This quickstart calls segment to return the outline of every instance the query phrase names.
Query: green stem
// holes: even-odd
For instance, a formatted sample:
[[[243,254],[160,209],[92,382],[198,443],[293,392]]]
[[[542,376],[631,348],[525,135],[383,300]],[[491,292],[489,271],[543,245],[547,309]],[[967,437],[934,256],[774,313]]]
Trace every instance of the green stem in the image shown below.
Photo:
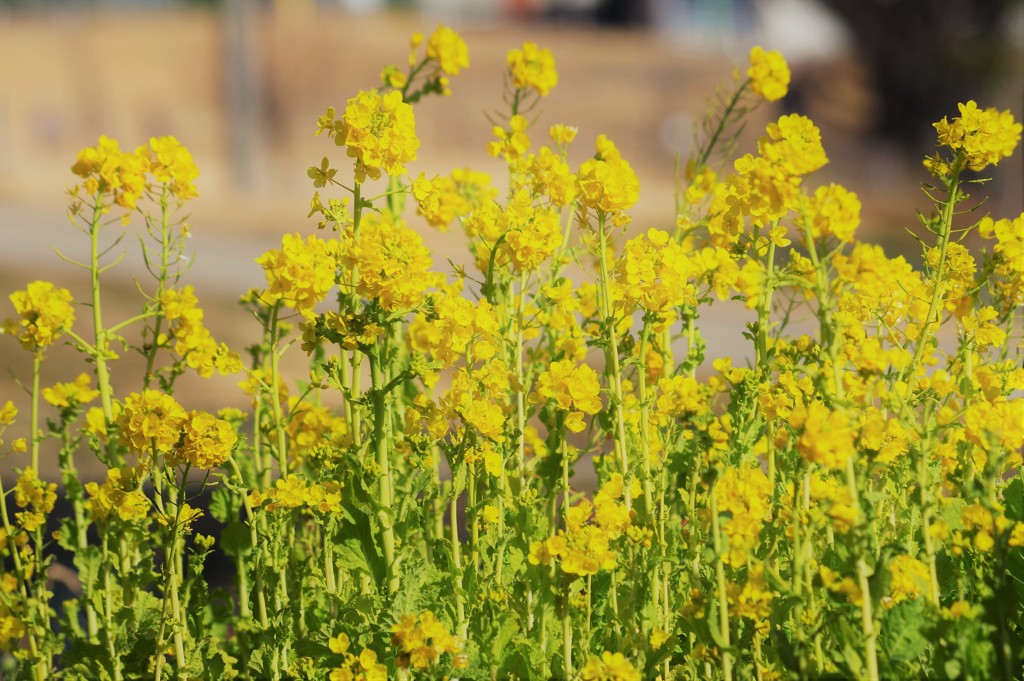
[[[380,508],[377,515],[381,530],[381,539],[386,567],[388,596],[393,599],[398,592],[400,583],[395,551],[394,520],[392,509],[392,487],[393,483],[390,458],[388,448],[388,431],[390,424],[390,411],[384,390],[384,378],[379,346],[375,346],[369,354],[371,374],[371,395],[374,411],[374,425],[373,440],[379,472],[378,485],[378,501]]]
[[[96,364],[97,385],[100,395],[105,425],[108,429],[113,421],[110,378],[107,365],[108,349],[106,332],[103,326],[101,308],[99,249],[99,232],[103,206],[98,202],[94,209],[89,228],[90,242],[90,276],[94,330],[94,360]],[[113,445],[108,442],[107,449],[108,459],[105,463],[112,467],[121,465],[120,457],[113,457]]]
[[[606,223],[606,217],[602,211],[598,213],[599,230],[599,256],[601,283],[601,310],[604,323],[607,329],[607,353],[612,368],[611,383],[616,421],[615,447],[618,452],[621,471],[623,478],[624,501],[628,511],[632,509],[632,502],[630,488],[629,467],[621,382],[621,371],[618,350],[617,331],[611,301],[611,284],[607,258],[608,237]]]
[[[710,510],[711,516],[715,567],[717,586],[717,597],[719,612],[719,625],[721,632],[722,641],[726,647],[731,646],[730,621],[729,615],[727,585],[724,564],[722,557],[722,544],[720,523],[717,504],[717,485],[713,485],[710,491]],[[727,650],[721,650],[721,657],[723,678],[727,681],[732,681],[732,653]]]

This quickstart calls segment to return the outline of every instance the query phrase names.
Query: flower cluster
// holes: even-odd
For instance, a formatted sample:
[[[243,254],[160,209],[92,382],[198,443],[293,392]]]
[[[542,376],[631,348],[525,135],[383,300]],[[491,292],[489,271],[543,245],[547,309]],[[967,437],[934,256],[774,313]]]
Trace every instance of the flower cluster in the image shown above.
[[[510,50],[507,56],[507,60],[512,86],[518,90],[534,90],[539,96],[547,96],[551,90],[557,85],[558,76],[553,57],[549,49],[539,48],[535,43],[525,42],[521,48]]]
[[[18,337],[23,347],[27,350],[35,352],[49,346],[61,336],[63,331],[70,329],[75,319],[72,296],[69,291],[46,281],[34,281],[27,285],[26,289],[12,293],[10,299],[21,320],[5,320],[4,332]]]
[[[583,414],[595,414],[601,410],[600,387],[596,372],[586,364],[577,366],[571,359],[552,362],[546,370],[538,377],[535,389],[535,399],[542,404],[552,400],[560,411],[567,412],[565,424],[568,429],[574,432],[580,432],[584,427]]]
[[[313,317],[315,304],[323,300],[336,282],[337,254],[337,242],[322,240],[315,236],[309,236],[305,243],[299,235],[285,234],[282,238],[282,248],[270,250],[256,260],[263,268],[269,285],[261,300],[270,306],[281,301],[307,318]]]
[[[133,451],[141,453],[152,451],[159,453],[169,453],[177,444],[181,436],[181,431],[188,419],[188,413],[171,395],[155,390],[146,389],[140,393],[134,392],[125,397],[122,413],[116,421],[121,434],[121,441]]]
[[[586,664],[580,672],[582,681],[640,681],[642,675],[623,654],[604,651],[600,657],[590,655]]]
[[[317,134],[326,131],[333,137],[337,145],[346,147],[348,156],[355,159],[355,175],[357,183],[365,182],[366,178],[379,179],[382,172],[393,177],[406,173],[405,164],[415,159],[420,143],[415,131],[415,121],[412,107],[404,101],[400,91],[394,90],[383,94],[376,90],[360,91],[356,97],[349,99],[341,120],[335,118],[336,112],[332,106],[319,120]]]
[[[786,95],[790,81],[790,71],[785,60],[778,51],[767,51],[758,45],[751,49],[749,57],[750,65],[746,75],[750,80],[751,90],[756,94],[771,102],[781,99]]]
[[[379,663],[376,652],[368,648],[364,649],[357,655],[349,652],[351,643],[349,637],[343,632],[329,640],[328,646],[332,653],[343,656],[342,663],[330,671],[329,681],[387,681],[387,669],[383,664]]]
[[[1010,157],[1021,138],[1023,125],[1015,121],[1009,109],[1001,112],[994,108],[980,109],[973,100],[958,104],[960,115],[951,121],[946,117],[934,124],[938,137],[938,145],[947,147],[962,157],[965,165],[971,170],[977,172],[990,165],[996,165],[1001,159]],[[950,165],[937,156],[927,160],[926,164],[935,174],[944,175],[949,172]]]
[[[453,666],[460,667],[462,645],[458,638],[450,634],[445,624],[437,619],[433,612],[426,610],[417,615],[404,615],[392,628],[392,643],[399,648],[395,664],[404,669],[424,670],[436,665],[444,655],[453,656]]]
[[[390,312],[412,310],[422,303],[428,290],[438,282],[438,276],[430,272],[432,260],[421,236],[402,222],[387,215],[365,220],[357,237],[352,233],[346,234],[339,256],[345,270],[357,274],[356,293],[366,298],[376,300],[383,309]]]
[[[639,199],[639,180],[629,163],[623,158],[614,143],[602,134],[596,141],[597,155],[582,164],[577,173],[580,202],[584,207],[606,213],[619,213],[631,207]]]

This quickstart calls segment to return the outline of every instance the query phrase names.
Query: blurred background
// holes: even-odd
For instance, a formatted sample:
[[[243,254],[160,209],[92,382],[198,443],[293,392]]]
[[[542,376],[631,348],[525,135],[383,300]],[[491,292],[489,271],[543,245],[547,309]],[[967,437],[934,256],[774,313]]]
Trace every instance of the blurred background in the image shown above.
[[[791,93],[784,101],[757,110],[739,150],[751,149],[764,123],[789,110],[807,114],[820,126],[831,163],[808,182],[839,182],[860,195],[864,208],[860,237],[916,259],[918,248],[905,229],[915,225],[915,209],[930,209],[918,185],[927,179],[920,160],[935,149],[931,122],[956,113],[956,102],[974,98],[983,107],[1009,108],[1020,121],[1024,107],[1024,3],[1017,0],[291,0],[0,0],[0,320],[14,313],[5,295],[41,277],[69,287],[79,301],[88,294],[87,277],[56,257],[52,245],[71,258],[87,256],[88,240],[66,220],[64,188],[75,183],[69,169],[78,150],[106,134],[132,149],[155,135],[173,134],[191,149],[200,169],[199,198],[190,204],[194,266],[183,282],[193,284],[215,337],[240,350],[257,338],[258,326],[234,303],[242,292],[265,281],[253,258],[279,244],[283,232],[314,233],[315,221],[305,218],[313,190],[305,170],[326,155],[342,170],[348,165],[331,141],[313,135],[318,114],[375,85],[384,64],[405,64],[410,34],[446,23],[458,29],[469,44],[471,68],[452,79],[452,98],[428,98],[416,108],[421,148],[410,172],[444,173],[469,164],[503,182],[502,166],[484,153],[491,129],[485,113],[500,111],[505,53],[528,39],[553,50],[560,83],[540,106],[535,145],[551,123],[569,123],[581,129],[570,159],[575,164],[592,154],[596,135],[608,134],[634,166],[642,184],[632,230],[672,226],[675,159],[686,161],[697,125],[716,86],[729,82],[734,68],[746,69],[747,52],[754,43],[783,52],[794,71]],[[143,276],[133,225],[122,245],[129,257],[106,275],[108,297],[104,318],[117,321],[137,313],[141,304],[132,279]],[[1020,149],[995,169],[985,209],[998,218],[1024,211],[1024,167]],[[5,439],[26,434],[27,400],[17,383],[29,380],[31,361],[13,338],[0,337],[0,401],[15,399],[25,415]],[[248,401],[231,379],[188,377],[178,398],[188,408],[246,407]],[[716,305],[703,323],[714,356],[742,351],[736,308]],[[440,234],[414,221],[427,240],[438,268],[469,260],[458,232]],[[43,386],[92,369],[64,347],[54,347],[43,369]],[[118,395],[140,388],[140,373],[127,355],[112,368]],[[296,376],[302,376],[303,353],[294,352]],[[84,478],[103,473],[82,461]],[[87,328],[87,309],[80,309],[79,328]]]

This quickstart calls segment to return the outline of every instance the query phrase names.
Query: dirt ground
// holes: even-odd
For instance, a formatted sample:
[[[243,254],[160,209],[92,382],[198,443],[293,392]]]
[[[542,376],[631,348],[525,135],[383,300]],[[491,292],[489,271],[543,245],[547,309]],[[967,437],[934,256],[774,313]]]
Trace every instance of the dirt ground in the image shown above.
[[[232,89],[227,45],[229,33],[220,16],[204,11],[136,11],[0,16],[0,292],[7,293],[38,277],[53,279],[84,298],[86,280],[56,258],[51,243],[71,257],[87,248],[84,238],[65,220],[63,188],[74,183],[69,168],[78,149],[94,144],[101,133],[119,139],[125,148],[143,144],[152,135],[174,134],[191,149],[202,172],[191,218],[197,265],[184,281],[194,283],[214,334],[238,349],[253,341],[256,327],[233,303],[247,288],[263,282],[253,258],[277,244],[285,231],[313,232],[316,224],[305,217],[313,190],[305,170],[327,154],[342,169],[346,161],[329,140],[313,137],[316,117],[332,104],[339,109],[360,89],[374,87],[383,64],[405,62],[409,34],[417,30],[429,33],[438,22],[417,13],[353,16],[337,11],[256,17],[249,49],[253,88],[248,109],[233,115],[227,103]],[[456,26],[470,45],[471,68],[453,79],[451,99],[430,98],[417,107],[417,130],[423,144],[410,172],[440,173],[469,164],[502,180],[501,165],[484,154],[491,127],[484,114],[502,111],[502,73],[506,51],[528,39],[553,50],[560,76],[559,85],[536,110],[535,143],[551,123],[570,123],[581,129],[570,159],[577,163],[591,154],[598,133],[609,135],[635,167],[641,180],[641,199],[634,213],[634,230],[673,224],[673,176],[677,155],[685,159],[709,95],[746,59],[747,45],[728,53],[687,46],[649,32],[541,25],[474,22]],[[928,204],[916,186],[925,178],[918,161],[874,145],[861,134],[873,103],[856,63],[846,61],[794,67],[796,78],[807,77],[807,112],[820,126],[832,162],[814,181],[839,181],[860,195],[864,204],[863,236],[894,248],[914,247],[903,231]],[[246,399],[229,379],[188,380],[180,399],[199,409],[246,405]],[[1016,214],[1024,207],[1023,174],[1020,152],[998,169],[991,211],[998,215]],[[141,264],[134,255],[110,273],[110,291],[125,294],[104,309],[109,319],[125,318],[138,309],[131,278],[140,276]],[[0,400],[24,398],[11,377],[27,381],[26,357],[13,340],[0,338]],[[734,311],[723,307],[709,323],[711,343],[724,354],[740,339]],[[422,228],[440,269],[447,258],[465,263],[465,248],[454,232],[443,235]],[[89,367],[59,348],[45,369],[43,384],[70,379]],[[763,124],[781,110],[766,106],[755,114],[742,143],[749,148]],[[133,390],[131,365],[119,365],[114,372],[120,389]],[[1007,91],[1004,106],[1020,106],[1021,97]],[[0,319],[13,312],[3,301]],[[243,147],[232,140],[241,129]]]

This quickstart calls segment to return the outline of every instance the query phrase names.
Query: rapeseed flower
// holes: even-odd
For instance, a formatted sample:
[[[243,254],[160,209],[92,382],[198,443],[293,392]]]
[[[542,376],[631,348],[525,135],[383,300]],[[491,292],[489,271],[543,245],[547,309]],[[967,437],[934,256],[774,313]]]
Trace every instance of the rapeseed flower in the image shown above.
[[[75,319],[72,296],[69,291],[46,281],[35,281],[28,284],[25,290],[16,291],[8,296],[21,320],[7,320],[4,324],[4,332],[18,337],[23,348],[32,352],[36,352],[50,345],[61,337],[63,331],[70,329]]]
[[[577,174],[579,200],[582,206],[607,213],[619,212],[630,208],[639,199],[639,180],[629,163],[623,158],[614,144],[603,135],[599,135],[596,145],[598,152],[595,157],[586,161],[581,165]]]
[[[752,91],[771,103],[782,98],[786,95],[790,81],[790,71],[786,62],[782,55],[776,51],[767,51],[759,46],[755,46],[751,49],[749,57],[750,65],[747,73]]]
[[[427,41],[426,54],[427,58],[437,63],[442,72],[448,75],[457,75],[461,69],[469,67],[469,61],[468,48],[465,42],[457,32],[450,27],[439,25]]]
[[[285,234],[282,239],[282,249],[268,251],[255,261],[263,267],[268,286],[261,299],[265,304],[272,305],[279,301],[291,307],[308,319],[314,315],[313,309],[317,303],[324,299],[335,283],[337,263],[336,257],[338,246],[336,241],[325,241],[310,235],[305,242],[298,234]]]
[[[420,144],[415,131],[415,120],[412,106],[404,102],[400,91],[395,90],[382,94],[378,90],[360,91],[356,97],[349,99],[341,120],[334,120],[335,111],[331,108],[318,122],[318,133],[325,130],[333,136],[337,145],[346,147],[348,156],[355,158],[355,178],[357,182],[365,182],[366,178],[379,179],[382,172],[392,176],[400,175],[406,172],[405,164],[416,159],[416,152]]]
[[[136,452],[148,452],[151,447],[157,452],[166,453],[172,450],[180,439],[182,429],[188,418],[188,414],[172,396],[156,390],[147,389],[140,393],[131,393],[125,398],[123,410],[117,420],[122,442]]]
[[[590,655],[586,664],[580,672],[580,678],[584,681],[640,681],[642,675],[622,653],[604,651],[600,657]]]
[[[951,121],[946,117],[934,124],[938,137],[938,145],[947,147],[962,157],[965,165],[971,170],[977,172],[990,165],[997,165],[1001,159],[1010,157],[1021,138],[1022,124],[1015,121],[1011,112],[1007,109],[1001,112],[994,108],[979,109],[975,101],[958,104],[960,115]],[[936,156],[924,162],[934,174],[944,175],[948,173],[949,164]]]
[[[541,96],[545,96],[557,85],[558,77],[553,56],[549,49],[541,49],[533,42],[525,42],[521,48],[510,50],[507,55],[507,61],[513,87],[519,90],[531,89]]]

